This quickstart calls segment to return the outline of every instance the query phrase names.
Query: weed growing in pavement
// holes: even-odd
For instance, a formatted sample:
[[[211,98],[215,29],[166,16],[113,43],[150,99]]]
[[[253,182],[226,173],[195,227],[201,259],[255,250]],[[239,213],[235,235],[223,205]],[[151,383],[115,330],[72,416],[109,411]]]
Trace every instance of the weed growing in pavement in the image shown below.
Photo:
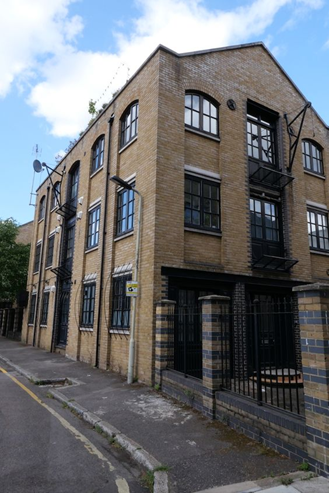
[[[46,397],[50,399],[54,399],[54,397],[49,391],[46,395]]]
[[[310,467],[308,463],[305,461],[302,462],[302,463],[298,465],[298,470],[303,471],[309,471]]]
[[[168,466],[163,465],[156,467],[153,471],[153,472],[157,472],[162,471],[168,472],[170,468]]]
[[[161,390],[160,389],[160,385],[159,384],[155,384],[154,386],[154,390],[157,391]]]
[[[293,483],[294,480],[290,477],[282,477],[281,480],[281,484],[287,486]]]
[[[316,475],[310,472],[306,477],[301,478],[302,481],[306,481],[311,479],[315,477],[316,477]]]
[[[141,480],[142,484],[146,487],[152,492],[153,492],[154,480],[154,472],[152,471],[147,471],[145,472],[144,472],[141,478]]]
[[[65,402],[62,403],[62,408],[65,409],[69,408],[68,407],[68,404]]]

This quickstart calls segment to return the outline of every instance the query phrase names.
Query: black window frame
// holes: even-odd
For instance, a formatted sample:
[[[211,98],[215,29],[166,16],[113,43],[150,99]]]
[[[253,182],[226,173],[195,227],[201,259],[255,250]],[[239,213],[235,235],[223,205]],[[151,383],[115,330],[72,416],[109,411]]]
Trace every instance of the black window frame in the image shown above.
[[[221,233],[221,208],[220,183],[207,178],[194,176],[195,175],[185,174],[184,201],[184,227],[217,233]],[[211,191],[210,195],[212,195],[212,188],[216,189],[218,196],[215,198],[211,196],[210,197],[205,195],[205,187],[211,186]],[[218,224],[213,226],[208,226],[206,223],[206,215],[210,217],[210,224],[213,224],[213,217],[218,217]],[[199,213],[200,223],[193,222],[193,212]],[[192,185],[188,188],[187,181],[199,185],[199,194]],[[213,211],[213,203],[218,203],[218,212]],[[192,205],[198,202],[197,198],[199,198],[199,209]],[[208,200],[210,203],[210,212],[207,204]],[[187,220],[188,213],[190,217],[190,221]]]
[[[45,267],[47,268],[51,266],[52,266],[53,262],[54,246],[55,238],[55,234],[53,234],[48,237],[47,253],[46,258],[46,263]]]
[[[320,176],[324,175],[323,161],[322,148],[319,144],[309,139],[303,139],[302,144],[302,150],[303,166],[304,170],[314,173]]]
[[[93,329],[95,311],[96,291],[96,282],[88,283],[83,285],[82,299],[81,316],[81,321],[80,326],[83,328],[88,328]]]
[[[87,240],[86,249],[88,250],[96,247],[99,243],[100,218],[101,207],[99,203],[98,205],[94,207],[88,211],[88,219]]]
[[[262,165],[269,166],[273,168],[278,168],[279,164],[277,144],[277,124],[279,117],[277,113],[269,109],[248,101],[247,106],[247,151],[248,159],[256,162]],[[262,143],[270,142],[270,144],[264,144],[268,147],[263,147]],[[269,158],[269,148],[272,151]]]
[[[48,314],[49,308],[49,297],[50,293],[49,291],[45,291],[43,294],[42,300],[41,311],[40,325],[47,325]]]
[[[126,234],[134,230],[134,222],[135,200],[135,193],[131,188],[130,190],[122,188],[118,190],[117,197],[117,208],[116,231],[116,236],[118,237]],[[136,185],[132,182],[131,186],[133,187]]]
[[[69,176],[68,202],[74,207],[76,207],[77,203],[79,188],[79,182],[80,168],[79,161],[78,163],[74,165],[70,171]]]
[[[132,141],[137,137],[138,133],[139,106],[139,101],[134,101],[125,111],[121,118],[121,126],[120,147],[121,149],[128,145]]]
[[[117,331],[126,331],[130,329],[131,298],[126,295],[126,282],[132,280],[132,274],[125,274],[127,275],[113,277],[112,288],[112,307],[111,328]]]
[[[54,184],[52,191],[51,210],[53,210],[54,209],[60,205],[60,199],[61,183],[60,181],[56,181]]]
[[[92,157],[91,174],[95,173],[98,169],[102,168],[104,163],[104,157],[105,139],[105,135],[101,135],[95,142],[92,148]]]
[[[29,313],[28,320],[28,324],[31,325],[34,323],[36,307],[36,299],[37,295],[36,293],[32,293],[31,295],[30,302]]]
[[[315,209],[307,207],[307,216],[308,232],[309,244],[310,250],[316,251],[325,252],[329,253],[329,241],[328,218],[328,212]],[[326,224],[320,224],[319,220],[320,215],[322,219],[322,222],[324,218]],[[325,230],[327,234],[321,234],[321,228]],[[314,221],[312,221],[312,214],[314,214]],[[312,225],[314,226],[313,231],[312,230]],[[321,246],[321,242],[323,242],[323,246]]]
[[[215,138],[219,138],[219,104],[210,96],[199,92],[191,91],[187,91],[185,95],[185,113],[184,118],[185,128],[195,130],[204,134]],[[211,122],[216,122],[216,131],[211,131]],[[209,120],[209,130],[205,129],[207,120]],[[209,105],[208,113],[206,112],[205,105]],[[197,118],[198,122],[194,124],[194,118]],[[215,115],[211,112],[213,107]]]
[[[251,236],[252,240],[257,240],[265,242],[274,242],[279,244],[282,243],[282,237],[281,218],[279,204],[266,198],[254,197],[250,197],[250,204],[249,208],[250,212]],[[257,211],[256,207],[251,207],[252,202],[256,201],[260,203],[260,211]],[[257,222],[256,218],[256,214],[261,214],[261,223]],[[262,235],[260,236],[254,233],[260,230]],[[272,227],[274,221],[270,218],[275,218],[275,227]],[[277,234],[277,238],[273,240],[274,232]],[[270,205],[270,211],[267,210],[267,205]],[[275,213],[273,215],[273,208]]]
[[[40,242],[36,244],[36,246],[34,259],[34,263],[33,272],[34,274],[38,272],[39,272],[41,260],[41,250],[42,242]]]
[[[39,205],[38,217],[38,221],[39,221],[43,220],[45,216],[46,202],[46,197],[45,195],[41,197]]]

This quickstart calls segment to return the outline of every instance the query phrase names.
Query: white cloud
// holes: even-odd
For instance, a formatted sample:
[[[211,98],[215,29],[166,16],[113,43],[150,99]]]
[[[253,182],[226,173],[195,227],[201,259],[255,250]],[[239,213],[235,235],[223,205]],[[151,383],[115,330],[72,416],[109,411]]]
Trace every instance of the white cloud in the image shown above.
[[[4,97],[8,94],[11,84],[16,77],[23,77],[28,72],[35,70],[37,66],[38,57],[50,54],[59,54],[63,49],[68,41],[72,42],[83,27],[82,20],[78,16],[68,17],[68,6],[73,0],[28,0],[11,0],[6,2],[5,15],[0,15],[0,44],[2,48],[0,52],[0,69],[1,73],[0,86],[0,96]]]
[[[261,38],[279,10],[288,5],[296,12],[320,8],[323,4],[323,0],[250,0],[248,4],[230,11],[216,10],[208,10],[201,0],[136,0],[141,15],[130,25],[129,35],[117,32],[117,53],[79,51],[73,44],[83,29],[83,21],[79,16],[69,17],[68,7],[73,0],[29,0],[27,9],[25,0],[11,0],[10,5],[9,26],[5,20],[0,21],[0,30],[5,29],[6,44],[10,45],[8,52],[0,55],[0,69],[3,76],[0,82],[0,94],[5,95],[15,77],[20,76],[22,81],[29,74],[29,82],[33,84],[28,100],[37,116],[44,117],[50,123],[53,135],[73,137],[85,127],[88,120],[88,101],[101,95],[106,85],[110,84],[109,92],[104,95],[104,101],[109,101],[112,92],[125,83],[127,70],[120,70],[116,76],[117,69],[123,61],[133,73],[159,43],[179,52],[207,49],[245,42],[255,38]],[[41,77],[43,82],[35,82],[30,78],[35,70]],[[11,31],[22,32],[19,42],[15,40],[15,35],[11,35]],[[20,8],[20,15],[15,15]],[[120,29],[118,22],[115,28]]]

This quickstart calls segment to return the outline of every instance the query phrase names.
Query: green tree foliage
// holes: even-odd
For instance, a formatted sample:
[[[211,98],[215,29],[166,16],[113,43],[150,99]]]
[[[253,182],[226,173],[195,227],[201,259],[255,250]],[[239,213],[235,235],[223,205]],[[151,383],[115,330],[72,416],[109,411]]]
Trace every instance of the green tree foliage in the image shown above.
[[[30,247],[31,246],[15,242],[19,231],[18,226],[15,220],[11,218],[4,220],[0,220],[0,301],[14,301],[18,293],[26,289],[26,284],[28,269]]]

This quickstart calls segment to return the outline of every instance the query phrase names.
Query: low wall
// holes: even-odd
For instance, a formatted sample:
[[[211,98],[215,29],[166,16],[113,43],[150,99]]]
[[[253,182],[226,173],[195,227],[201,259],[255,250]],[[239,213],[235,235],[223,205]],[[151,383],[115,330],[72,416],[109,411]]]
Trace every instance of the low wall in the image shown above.
[[[203,385],[201,381],[192,377],[186,377],[181,373],[171,370],[162,370],[162,384],[161,388],[164,393],[184,403],[201,412],[203,412]]]
[[[308,462],[306,431],[305,419],[296,415],[264,405],[260,407],[256,402],[228,391],[221,391],[216,393],[216,418],[232,428],[290,458],[300,462],[304,460]]]

